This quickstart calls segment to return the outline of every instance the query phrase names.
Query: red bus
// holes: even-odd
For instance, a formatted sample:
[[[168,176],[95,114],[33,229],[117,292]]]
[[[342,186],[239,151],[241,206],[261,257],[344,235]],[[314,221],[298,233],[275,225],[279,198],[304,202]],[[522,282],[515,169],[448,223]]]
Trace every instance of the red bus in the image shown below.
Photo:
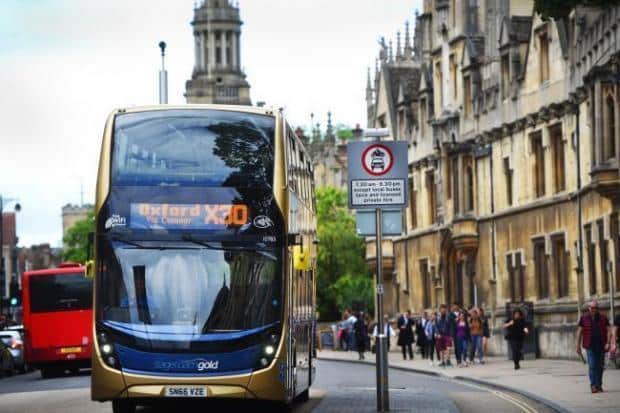
[[[27,363],[40,369],[42,378],[54,377],[62,374],[68,369],[76,373],[81,367],[90,367],[92,340],[92,280],[84,276],[84,267],[73,263],[64,263],[57,268],[26,272],[22,275],[22,295],[25,353]]]

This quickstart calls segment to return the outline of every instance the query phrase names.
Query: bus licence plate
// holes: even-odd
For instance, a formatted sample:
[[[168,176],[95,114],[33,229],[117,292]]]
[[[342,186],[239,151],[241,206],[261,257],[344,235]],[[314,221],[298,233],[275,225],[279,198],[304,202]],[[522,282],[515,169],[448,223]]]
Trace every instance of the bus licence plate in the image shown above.
[[[165,397],[193,397],[198,398],[203,397],[207,397],[207,388],[204,386],[165,386]]]
[[[81,347],[65,347],[60,349],[60,353],[63,354],[73,353],[77,353],[81,352]]]

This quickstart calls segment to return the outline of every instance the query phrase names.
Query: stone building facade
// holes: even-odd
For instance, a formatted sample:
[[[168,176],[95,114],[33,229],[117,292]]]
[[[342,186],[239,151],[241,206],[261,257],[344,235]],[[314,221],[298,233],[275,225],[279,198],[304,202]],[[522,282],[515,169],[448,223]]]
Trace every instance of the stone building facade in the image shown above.
[[[406,211],[406,234],[385,241],[384,254],[387,311],[393,313],[411,308],[418,312],[435,308],[441,303],[459,302],[467,307],[482,306],[492,315],[493,334],[492,351],[506,351],[501,328],[507,304],[532,302],[540,355],[550,357],[573,357],[575,323],[585,301],[597,297],[607,309],[615,296],[620,302],[620,246],[618,212],[620,201],[620,118],[619,33],[620,6],[605,9],[578,7],[565,19],[544,21],[533,12],[533,0],[425,0],[422,13],[416,15],[413,41],[406,26],[403,48],[398,35],[395,49],[383,41],[374,78],[367,86],[368,127],[388,127],[392,138],[409,141],[411,205]],[[375,260],[374,243],[368,243],[367,258],[372,266]]]
[[[68,204],[63,206],[61,211],[62,221],[62,229],[63,239],[69,229],[77,222],[86,219],[87,215],[89,211],[93,211],[94,206],[89,204],[79,205]]]
[[[230,0],[203,0],[194,10],[194,18],[192,24],[194,33],[195,55],[195,63],[191,79],[186,82],[186,91],[185,95],[188,103],[250,105],[250,86],[242,69],[241,62],[241,21],[238,7],[233,5]]]
[[[11,283],[19,282],[17,278],[19,274],[17,270],[16,255],[18,239],[16,229],[16,214],[13,212],[2,212],[2,245],[0,245],[0,254],[4,261],[4,268],[0,268],[0,300],[9,298],[11,291]]]

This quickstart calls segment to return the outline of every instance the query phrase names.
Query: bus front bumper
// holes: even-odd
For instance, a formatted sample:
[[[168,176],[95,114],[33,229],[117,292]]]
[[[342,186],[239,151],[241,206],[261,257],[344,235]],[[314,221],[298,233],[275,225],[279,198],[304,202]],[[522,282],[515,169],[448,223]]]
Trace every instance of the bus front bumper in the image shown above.
[[[282,401],[286,399],[287,393],[281,373],[281,362],[276,358],[269,367],[255,372],[236,375],[209,377],[172,377],[124,372],[110,368],[101,361],[98,357],[94,357],[92,363],[91,398],[95,401],[107,401],[115,399],[129,398],[138,400],[166,398],[166,386],[206,386],[207,398],[232,398],[255,399]]]

